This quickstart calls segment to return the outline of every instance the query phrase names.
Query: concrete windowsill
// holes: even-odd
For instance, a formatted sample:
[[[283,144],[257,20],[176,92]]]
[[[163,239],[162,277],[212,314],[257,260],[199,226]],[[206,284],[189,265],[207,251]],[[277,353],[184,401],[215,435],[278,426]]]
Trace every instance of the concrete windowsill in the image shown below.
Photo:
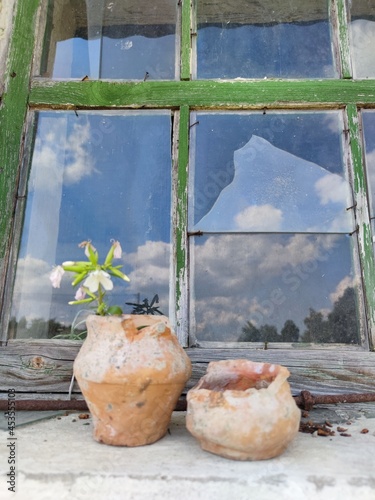
[[[296,438],[284,454],[271,460],[252,462],[240,462],[224,459],[201,450],[199,444],[187,431],[185,425],[185,412],[174,412],[169,433],[154,445],[132,448],[107,446],[96,442],[91,437],[92,419],[80,419],[78,413],[70,413],[31,423],[17,427],[15,432],[17,461],[16,494],[7,491],[5,475],[9,472],[7,442],[8,435],[6,430],[1,430],[0,469],[1,474],[0,499],[48,500],[55,499],[89,499],[160,500],[175,499],[179,500],[212,499],[218,500],[237,499],[277,500],[310,499],[347,500],[358,498],[365,500],[375,500],[375,418],[367,418],[375,415],[359,413],[347,424],[349,414],[337,411],[331,420],[335,431],[340,420],[344,424],[351,436],[343,437],[337,431],[335,436],[321,437],[299,432]],[[316,415],[311,411],[309,419],[317,423]],[[360,433],[364,428],[368,429],[368,433]]]

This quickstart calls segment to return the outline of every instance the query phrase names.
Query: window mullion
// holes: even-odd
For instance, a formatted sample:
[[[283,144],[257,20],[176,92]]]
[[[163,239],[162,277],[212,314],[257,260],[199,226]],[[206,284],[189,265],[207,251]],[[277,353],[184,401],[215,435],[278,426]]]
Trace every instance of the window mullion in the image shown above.
[[[181,80],[189,80],[191,75],[190,63],[191,61],[191,0],[180,0],[181,10],[181,76]]]
[[[336,20],[338,27],[339,49],[339,54],[341,66],[341,74],[342,78],[348,79],[352,78],[352,72],[350,56],[349,32],[348,27],[348,17],[346,7],[346,0],[337,0],[336,10]]]
[[[370,345],[375,346],[375,277],[373,248],[368,204],[366,180],[363,156],[361,145],[361,136],[359,124],[357,106],[353,104],[347,106],[347,112],[348,126],[350,134],[350,150],[353,168],[353,186],[356,203],[356,215],[358,227],[358,233],[359,255],[362,269],[365,292],[368,326],[370,334]]]
[[[187,335],[188,329],[187,278],[188,274],[187,269],[187,195],[189,145],[189,106],[182,106],[180,109],[178,139],[178,150],[177,173],[175,192],[175,218],[173,226],[175,233],[174,239],[176,247],[175,246],[176,292],[176,328],[177,334],[182,345],[187,346]]]

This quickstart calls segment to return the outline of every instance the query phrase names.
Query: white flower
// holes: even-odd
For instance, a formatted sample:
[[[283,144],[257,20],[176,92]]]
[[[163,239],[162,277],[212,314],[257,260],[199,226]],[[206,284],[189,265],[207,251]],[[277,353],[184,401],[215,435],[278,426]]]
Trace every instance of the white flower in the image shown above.
[[[85,298],[86,294],[86,293],[83,287],[79,287],[77,291],[76,292],[75,296],[75,300],[83,300]]]
[[[96,248],[91,244],[91,241],[82,241],[78,246],[85,249],[85,254],[88,259],[90,256],[89,248],[91,248],[92,252],[94,253],[96,252]]]
[[[119,259],[121,258],[122,254],[122,249],[119,241],[115,241],[114,244],[114,252],[113,254],[114,258]]]
[[[65,271],[64,270],[62,266],[59,265],[55,267],[54,266],[53,270],[50,275],[49,278],[52,284],[53,288],[60,288],[60,285],[62,277]]]
[[[94,293],[98,291],[100,285],[102,285],[105,290],[113,290],[113,284],[110,278],[109,274],[102,270],[97,270],[90,273],[83,284],[83,286],[88,288],[91,293]]]

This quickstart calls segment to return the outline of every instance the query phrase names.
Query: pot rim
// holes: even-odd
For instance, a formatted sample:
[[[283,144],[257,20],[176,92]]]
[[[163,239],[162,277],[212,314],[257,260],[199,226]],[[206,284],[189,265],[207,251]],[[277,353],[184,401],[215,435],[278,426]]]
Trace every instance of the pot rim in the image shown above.
[[[245,393],[263,390],[277,392],[284,382],[288,379],[290,372],[285,366],[277,364],[264,362],[257,362],[246,359],[233,359],[229,360],[213,361],[209,363],[206,373],[188,393],[200,392],[204,391],[209,392],[238,393]],[[249,380],[248,387],[239,389],[233,388],[234,383]],[[256,382],[260,382],[259,387],[256,386]],[[265,372],[262,368],[266,368]]]

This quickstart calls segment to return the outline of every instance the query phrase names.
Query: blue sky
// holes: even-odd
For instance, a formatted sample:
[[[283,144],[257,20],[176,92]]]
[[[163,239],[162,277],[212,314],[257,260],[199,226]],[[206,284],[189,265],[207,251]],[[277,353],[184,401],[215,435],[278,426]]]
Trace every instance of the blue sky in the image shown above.
[[[236,340],[245,322],[251,319],[255,324],[270,323],[281,327],[285,319],[293,319],[301,329],[310,306],[326,315],[347,287],[358,283],[352,260],[355,239],[347,235],[354,227],[350,212],[344,211],[351,203],[349,186],[342,159],[342,131],[344,127],[340,111],[331,112],[265,113],[199,113],[191,118],[200,124],[191,129],[191,139],[189,228],[252,234],[216,234],[192,239],[191,252],[192,261],[191,284],[193,306],[191,318],[200,337]],[[91,113],[79,111],[78,116],[73,112],[39,112],[28,196],[12,313],[19,317],[52,317],[67,323],[75,313],[65,305],[73,296],[67,279],[60,290],[52,291],[47,277],[52,266],[65,260],[80,259],[82,255],[76,244],[90,238],[104,257],[112,238],[120,240],[123,247],[124,271],[131,276],[131,284],[115,288],[114,301],[120,303],[159,295],[163,312],[168,313],[171,246],[171,117],[169,112],[105,112]],[[329,26],[326,21],[306,23],[287,23],[246,26],[209,24],[200,26],[197,49],[198,78],[335,77]],[[176,39],[172,25],[158,26],[153,35],[139,31],[112,34],[87,40],[78,37],[57,42],[52,78],[100,78],[143,79],[147,71],[149,79],[174,79]],[[372,41],[373,25],[352,25],[352,43],[362,47]],[[365,118],[368,165],[372,162],[375,145],[372,141],[373,120]],[[313,219],[297,223],[296,213],[315,214]],[[281,195],[273,196],[277,180]],[[365,27],[365,38],[357,35]],[[293,179],[286,178],[292,169]]]
[[[293,188],[300,191],[299,196],[315,193],[308,203],[319,205],[323,221],[329,205],[337,208],[337,214],[345,211],[348,227],[333,230],[325,225],[313,234],[302,234],[309,228],[301,227],[298,235],[274,227],[268,235],[266,221],[274,223],[289,217],[285,205],[272,206],[272,197],[252,205],[251,198],[239,220],[241,224],[251,222],[253,227],[237,227],[241,234],[218,234],[192,238],[191,259],[192,323],[201,339],[237,340],[244,324],[251,319],[257,326],[267,323],[281,328],[287,319],[293,319],[303,332],[303,321],[311,307],[327,315],[346,288],[358,284],[351,257],[355,239],[347,234],[352,222],[342,195],[348,191],[326,189],[339,179],[346,187],[340,140],[342,123],[339,112],[326,113],[281,113],[266,115],[258,113],[208,113],[199,115],[199,124],[192,129],[191,146],[193,151],[190,163],[192,188],[191,209],[194,205],[194,193],[200,199],[198,222],[211,213],[215,218],[215,206],[228,188],[233,201],[227,202],[229,210],[233,209],[238,192],[236,187],[230,191],[239,161],[247,174],[241,184],[251,189],[252,179],[263,179],[265,192],[269,181],[276,177],[289,194],[285,170],[277,172],[279,155],[302,169],[307,165],[320,175],[305,182],[303,175]],[[29,193],[12,312],[17,316],[54,318],[62,322],[69,322],[77,310],[66,305],[73,293],[67,277],[60,290],[52,290],[48,277],[53,265],[66,260],[82,259],[83,251],[76,246],[83,240],[91,239],[104,258],[112,238],[120,240],[123,247],[123,269],[131,278],[130,284],[116,285],[113,302],[119,304],[159,294],[161,310],[168,314],[171,246],[171,118],[169,112],[79,112],[77,117],[74,112],[40,112],[29,181]],[[253,137],[264,142],[256,155],[245,147]],[[269,149],[275,157],[271,164],[277,167],[264,175],[266,153]],[[214,197],[204,190],[210,181],[215,187]],[[311,162],[323,159],[323,166]],[[238,151],[243,152],[240,160],[235,156]]]
[[[343,127],[341,112],[272,113],[252,112],[198,112],[193,119],[199,122],[192,130],[191,175],[189,226],[190,231],[204,231],[204,236],[192,237],[190,253],[194,265],[191,284],[192,308],[191,319],[195,325],[198,340],[237,340],[244,324],[250,320],[258,327],[264,324],[274,325],[280,331],[285,321],[291,319],[304,331],[304,318],[309,315],[310,308],[320,311],[326,317],[347,287],[359,285],[352,259],[356,238],[348,235],[354,228],[353,214],[345,209],[352,205],[352,192],[344,166],[341,140]]]
[[[120,240],[123,250],[124,272],[130,275],[131,283],[116,286],[113,302],[123,306],[126,301],[153,297],[158,293],[164,310],[168,314],[171,217],[171,119],[169,111],[131,112],[79,112],[77,117],[74,112],[39,112],[36,138],[28,187],[28,197],[12,312],[18,317],[54,317],[61,321],[67,321],[76,313],[67,304],[74,294],[66,277],[60,290],[52,290],[48,278],[52,266],[67,260],[83,260],[83,252],[77,245],[82,241],[91,239],[104,260],[112,239]]]

